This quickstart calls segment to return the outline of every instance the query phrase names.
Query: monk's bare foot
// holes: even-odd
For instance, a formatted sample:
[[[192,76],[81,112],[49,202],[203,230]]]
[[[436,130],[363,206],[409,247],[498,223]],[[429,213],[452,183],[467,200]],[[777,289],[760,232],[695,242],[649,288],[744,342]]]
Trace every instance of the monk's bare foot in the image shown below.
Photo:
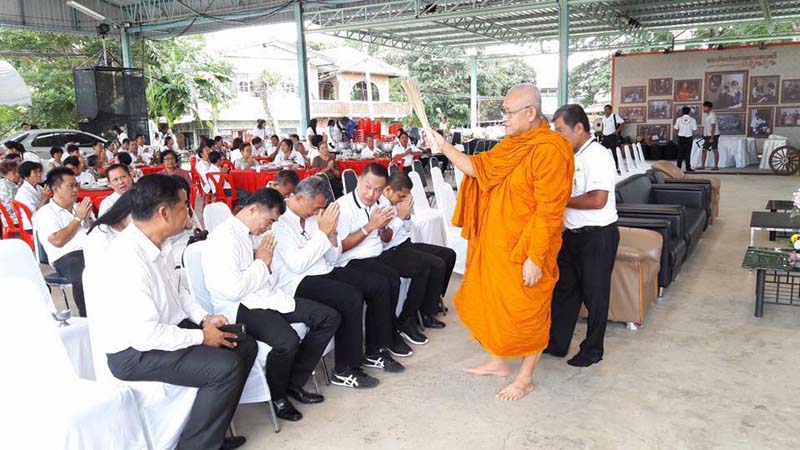
[[[480,365],[462,369],[466,372],[477,375],[486,376],[492,376],[505,377],[509,375],[510,369],[507,363],[502,359],[494,359],[494,358]]]
[[[534,390],[532,382],[527,382],[515,380],[515,381],[508,385],[496,394],[496,397],[500,399],[514,401],[519,400]]]

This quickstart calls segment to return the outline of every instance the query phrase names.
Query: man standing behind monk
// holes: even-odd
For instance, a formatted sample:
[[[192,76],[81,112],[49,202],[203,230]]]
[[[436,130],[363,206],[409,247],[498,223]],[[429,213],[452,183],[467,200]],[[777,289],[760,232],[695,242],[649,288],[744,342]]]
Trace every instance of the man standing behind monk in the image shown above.
[[[440,134],[428,131],[448,158],[465,174],[453,220],[454,225],[462,227],[462,236],[469,240],[467,266],[462,285],[455,298],[458,314],[473,336],[490,355],[488,362],[465,370],[473,374],[505,377],[511,374],[507,359],[522,358],[522,364],[512,382],[496,394],[502,400],[518,400],[532,391],[534,371],[549,338],[551,294],[558,278],[557,256],[561,246],[562,220],[570,195],[574,169],[574,158],[569,142],[551,129],[541,112],[541,97],[538,89],[532,84],[519,84],[508,91],[503,103],[503,115],[506,137],[491,150],[474,156],[465,155],[446,142]]]

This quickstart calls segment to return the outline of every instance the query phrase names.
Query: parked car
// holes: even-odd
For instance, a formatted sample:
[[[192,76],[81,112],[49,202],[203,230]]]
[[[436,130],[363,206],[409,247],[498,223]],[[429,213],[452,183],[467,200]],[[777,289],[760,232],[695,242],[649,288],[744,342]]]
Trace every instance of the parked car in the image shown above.
[[[75,143],[80,146],[82,154],[87,155],[92,152],[92,147],[95,141],[99,140],[106,144],[106,139],[84,131],[69,129],[37,129],[16,133],[3,139],[0,142],[13,141],[22,143],[27,151],[32,151],[43,160],[49,160],[51,157],[49,151],[54,146],[65,148],[68,143]]]

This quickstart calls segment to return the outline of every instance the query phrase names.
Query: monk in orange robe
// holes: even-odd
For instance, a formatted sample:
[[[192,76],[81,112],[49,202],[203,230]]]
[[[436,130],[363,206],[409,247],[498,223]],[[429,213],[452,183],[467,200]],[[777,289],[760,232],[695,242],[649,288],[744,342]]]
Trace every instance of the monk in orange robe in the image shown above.
[[[455,302],[459,316],[474,338],[491,356],[486,363],[464,370],[479,375],[507,376],[511,372],[506,358],[523,358],[522,364],[514,380],[496,395],[503,400],[518,400],[533,390],[533,374],[539,359],[549,340],[551,294],[558,278],[557,256],[561,246],[562,220],[571,192],[574,168],[574,158],[570,144],[550,127],[541,114],[541,98],[537,87],[524,83],[510,89],[503,102],[506,137],[491,150],[474,156],[467,156],[450,145],[438,134],[429,131],[450,161],[465,174],[453,220],[454,224],[462,227],[462,234],[469,242],[466,272]]]

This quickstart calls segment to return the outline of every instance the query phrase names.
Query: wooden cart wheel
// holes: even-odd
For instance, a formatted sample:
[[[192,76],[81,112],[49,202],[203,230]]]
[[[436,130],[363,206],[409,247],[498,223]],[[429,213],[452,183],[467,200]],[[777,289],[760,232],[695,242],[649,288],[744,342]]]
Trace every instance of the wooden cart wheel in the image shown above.
[[[773,151],[769,158],[769,166],[775,174],[786,175],[796,174],[800,167],[800,151],[796,148],[787,145],[778,148]]]

